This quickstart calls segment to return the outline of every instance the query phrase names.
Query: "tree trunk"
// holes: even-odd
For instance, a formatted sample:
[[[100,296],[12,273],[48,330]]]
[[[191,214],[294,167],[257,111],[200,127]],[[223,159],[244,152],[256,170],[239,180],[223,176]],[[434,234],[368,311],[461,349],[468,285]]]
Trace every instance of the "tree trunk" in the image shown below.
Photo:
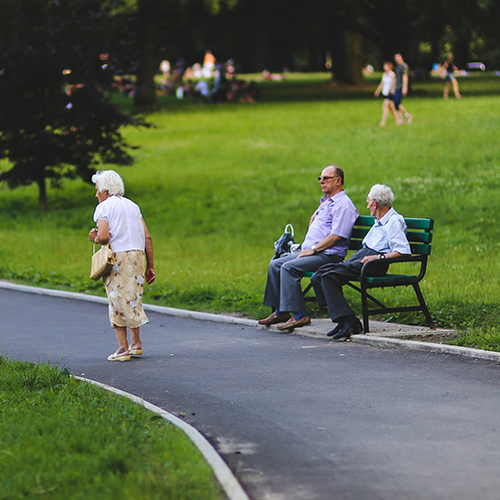
[[[136,107],[149,108],[156,106],[157,100],[155,83],[154,79],[159,67],[159,58],[156,48],[156,33],[158,24],[158,0],[140,0],[138,6],[138,35],[140,54],[140,59],[138,63],[136,87],[134,98],[134,103]]]
[[[152,108],[156,106],[157,102],[156,88],[154,79],[158,68],[158,60],[154,55],[142,52],[141,60],[138,66],[136,87],[134,97],[134,106],[141,108]]]
[[[332,53],[333,55],[333,77],[337,82],[349,85],[359,85],[363,83],[362,74],[362,67],[363,63],[362,54],[362,35],[343,29],[337,29],[334,37],[334,41]]]
[[[269,59],[269,43],[267,34],[263,32],[258,32],[254,34],[254,65],[255,71],[260,72],[264,70],[272,70]]]
[[[46,211],[48,207],[47,203],[47,199],[46,182],[44,177],[41,178],[37,180],[37,184],[39,189],[39,206],[41,211]]]

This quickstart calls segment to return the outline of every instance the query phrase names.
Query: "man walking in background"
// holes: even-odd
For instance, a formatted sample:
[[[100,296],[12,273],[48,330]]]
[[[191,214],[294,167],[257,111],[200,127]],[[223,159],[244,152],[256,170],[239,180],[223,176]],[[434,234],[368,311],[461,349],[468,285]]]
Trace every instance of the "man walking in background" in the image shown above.
[[[396,63],[395,73],[396,75],[396,85],[394,99],[394,105],[400,116],[400,124],[406,123],[411,124],[413,117],[405,108],[402,104],[403,97],[407,95],[408,89],[409,75],[408,77],[409,70],[408,66],[404,61],[402,55],[398,53],[393,56]]]

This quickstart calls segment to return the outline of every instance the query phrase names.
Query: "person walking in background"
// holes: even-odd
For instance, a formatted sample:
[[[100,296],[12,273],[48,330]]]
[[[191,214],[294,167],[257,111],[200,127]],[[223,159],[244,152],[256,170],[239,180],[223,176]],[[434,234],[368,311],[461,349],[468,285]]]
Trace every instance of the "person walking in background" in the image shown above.
[[[319,306],[327,305],[333,322],[338,323],[336,327],[327,334],[336,340],[344,338],[348,339],[353,334],[362,333],[363,327],[344,297],[342,290],[342,286],[352,279],[359,278],[363,265],[372,260],[377,260],[375,272],[385,274],[387,268],[386,259],[410,254],[411,250],[406,234],[406,224],[403,216],[397,213],[392,206],[394,199],[394,194],[388,186],[376,184],[371,189],[367,197],[367,206],[371,216],[375,217],[375,223],[362,241],[363,247],[357,251],[346,261],[324,265],[318,269],[311,279]]]
[[[409,76],[408,77],[409,70],[408,66],[404,61],[402,55],[398,53],[393,56],[396,63],[395,73],[396,77],[396,83],[394,101],[395,108],[399,115],[399,123],[401,124],[405,122],[411,125],[413,117],[402,104],[403,97],[407,95],[408,90]]]
[[[347,253],[354,224],[359,215],[358,211],[343,189],[344,177],[344,171],[338,166],[332,165],[325,168],[318,179],[324,195],[317,210],[313,213],[300,253],[294,253],[270,261],[263,304],[272,307],[272,314],[268,317],[259,321],[259,324],[268,326],[279,323],[285,323],[277,328],[280,330],[292,330],[297,327],[309,325],[311,321],[305,310],[305,305],[301,285],[301,280],[305,272],[315,272],[321,265],[343,261]]]
[[[381,126],[385,126],[388,114],[390,108],[394,116],[396,124],[400,124],[399,116],[394,105],[394,96],[396,84],[396,76],[393,70],[393,66],[392,62],[385,62],[383,66],[384,70],[380,83],[375,91],[374,95],[378,97],[381,93],[384,98],[382,112],[382,118],[379,125]]]
[[[102,245],[109,243],[115,257],[115,267],[103,278],[109,302],[109,318],[118,340],[118,349],[108,357],[108,361],[129,361],[131,356],[139,356],[143,354],[139,328],[149,322],[142,306],[144,281],[151,285],[156,278],[153,261],[153,249],[151,237],[137,204],[124,197],[124,184],[119,174],[112,170],[98,172],[92,176],[92,181],[95,185],[98,202],[93,218],[98,227],[89,231],[89,240]],[[127,337],[127,327],[130,331],[131,340],[129,345]],[[146,269],[143,263],[146,257]]]
[[[443,95],[444,99],[448,99],[449,90],[451,85],[453,85],[453,90],[456,98],[459,99],[462,97],[459,90],[458,82],[453,72],[458,71],[457,67],[454,63],[454,57],[452,53],[448,53],[447,58],[442,67],[443,73],[443,77],[446,81]]]

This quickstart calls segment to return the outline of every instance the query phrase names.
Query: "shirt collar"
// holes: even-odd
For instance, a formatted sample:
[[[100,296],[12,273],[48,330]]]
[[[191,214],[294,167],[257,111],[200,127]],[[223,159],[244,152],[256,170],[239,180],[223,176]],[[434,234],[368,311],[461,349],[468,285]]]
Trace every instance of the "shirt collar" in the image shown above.
[[[329,197],[325,194],[321,200],[321,204],[322,203],[327,200],[329,200],[332,202],[334,202],[336,198],[337,199],[346,195],[345,191],[343,190],[331,197]]]
[[[377,218],[377,225],[383,225],[387,224],[391,217],[394,215],[395,211],[393,207],[391,207],[387,213],[379,220]]]

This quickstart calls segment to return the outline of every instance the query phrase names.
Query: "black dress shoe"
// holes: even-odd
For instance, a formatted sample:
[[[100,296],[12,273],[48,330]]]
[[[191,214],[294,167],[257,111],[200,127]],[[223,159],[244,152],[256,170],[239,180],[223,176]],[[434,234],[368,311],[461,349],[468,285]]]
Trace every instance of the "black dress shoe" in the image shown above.
[[[331,337],[337,334],[340,330],[342,326],[342,323],[339,322],[334,329],[333,329],[326,334],[328,335],[326,336]]]
[[[350,339],[351,335],[359,334],[363,332],[363,328],[360,322],[357,317],[353,316],[348,318],[342,323],[340,328],[338,332],[333,336],[334,340],[339,340],[343,338],[347,340]]]

